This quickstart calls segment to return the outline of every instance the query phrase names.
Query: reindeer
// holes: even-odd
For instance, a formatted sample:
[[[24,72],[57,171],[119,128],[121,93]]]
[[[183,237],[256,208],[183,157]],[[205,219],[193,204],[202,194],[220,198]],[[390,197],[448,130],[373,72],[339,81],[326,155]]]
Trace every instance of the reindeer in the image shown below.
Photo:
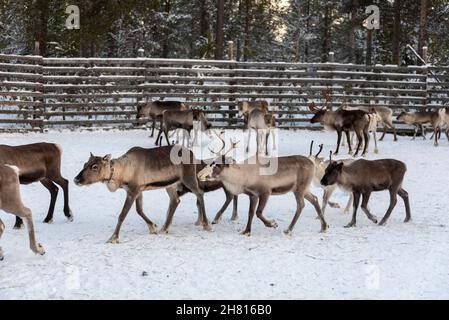
[[[165,188],[170,198],[170,202],[165,223],[161,230],[162,233],[167,233],[180,200],[177,190],[184,186],[197,197],[198,220],[205,230],[211,230],[210,224],[207,218],[204,205],[203,192],[199,186],[196,174],[196,168],[197,162],[192,151],[178,145],[148,149],[133,147],[120,157],[113,160],[110,154],[103,157],[95,156],[91,153],[89,158],[80,172],[74,179],[75,184],[79,186],[89,185],[99,182],[104,182],[110,191],[114,192],[120,188],[124,189],[127,193],[127,197],[119,217],[114,233],[108,241],[110,243],[118,243],[120,229],[131,207],[135,201],[137,212],[147,224],[151,234],[157,233],[156,226],[145,214],[143,210],[143,191]]]
[[[402,162],[394,159],[368,160],[360,159],[346,165],[342,162],[332,161],[332,151],[330,157],[329,164],[321,181],[324,186],[338,184],[340,187],[353,193],[354,200],[353,205],[353,214],[351,222],[344,227],[354,227],[356,224],[356,215],[361,195],[363,197],[361,208],[372,222],[377,223],[377,218],[368,210],[368,202],[372,192],[388,190],[390,194],[390,204],[385,215],[378,225],[384,225],[388,219],[397,202],[397,193],[403,199],[406,210],[406,217],[404,222],[408,222],[411,217],[408,193],[402,188],[402,184],[406,170],[406,165]]]
[[[4,210],[4,211],[15,215],[26,220],[27,226],[29,233],[29,241],[31,250],[37,254],[43,255],[45,252],[43,247],[40,243],[36,243],[31,210],[23,205],[21,198],[20,191],[19,170],[16,166],[8,165],[0,165],[0,209]],[[5,225],[0,218],[0,239],[5,229]],[[1,246],[0,249],[0,261],[4,259],[4,255]]]
[[[239,101],[237,105],[238,109],[238,113],[240,117],[244,116],[245,126],[247,123],[248,117],[251,112],[255,109],[259,109],[263,111],[264,113],[268,113],[269,111],[268,106],[269,106],[267,101],[263,100],[257,100],[255,101]]]
[[[191,109],[189,110],[178,111],[176,110],[167,110],[163,112],[162,119],[162,123],[161,128],[156,139],[156,145],[162,146],[162,133],[164,133],[167,143],[169,146],[168,134],[170,130],[177,129],[185,129],[188,133],[188,145],[190,140],[190,133],[193,128],[194,132],[194,138],[192,144],[193,146],[197,140],[198,130],[204,131],[211,128],[211,124],[207,120],[205,116],[203,111],[196,109]],[[195,127],[194,121],[199,121],[199,128]],[[184,137],[183,139],[183,145],[184,143]]]
[[[345,110],[359,110],[364,111],[367,113],[373,113],[374,110],[377,114],[378,118],[378,122],[383,124],[383,133],[379,141],[383,140],[385,135],[386,135],[387,128],[389,128],[393,130],[394,137],[394,141],[398,141],[397,140],[396,130],[393,124],[393,110],[388,107],[380,106],[370,107],[364,106],[350,107],[345,105],[345,106],[341,107]]]
[[[296,212],[289,227],[284,232],[286,235],[291,233],[304,207],[304,198],[310,202],[314,207],[321,222],[321,231],[324,232],[328,227],[320,208],[317,197],[309,191],[309,187],[313,179],[314,171],[314,163],[305,157],[297,155],[275,158],[267,158],[263,160],[258,156],[248,159],[243,163],[226,162],[218,163],[212,163],[199,172],[198,175],[200,181],[215,180],[221,181],[226,189],[230,192],[235,195],[243,193],[248,195],[250,199],[250,204],[248,214],[248,221],[245,229],[241,234],[249,236],[251,233],[251,226],[257,204],[256,216],[263,222],[266,227],[278,227],[277,223],[273,220],[269,220],[264,217],[263,212],[270,196],[284,194],[290,192],[295,194],[297,205]],[[273,161],[277,162],[278,169],[270,175],[261,175],[269,161]]]
[[[397,120],[413,126],[415,127],[414,134],[412,140],[414,140],[418,131],[418,128],[420,128],[424,140],[426,140],[426,136],[424,128],[424,124],[431,124],[434,130],[434,134],[433,136],[435,139],[434,146],[438,146],[438,132],[443,124],[444,120],[443,119],[446,109],[442,108],[437,111],[423,111],[409,112],[403,111],[397,116]]]
[[[364,143],[364,149],[362,155],[363,157],[367,152],[369,137],[368,133],[369,129],[369,118],[365,112],[360,110],[350,111],[345,110],[329,111],[326,107],[318,109],[314,104],[309,105],[310,110],[314,115],[309,122],[314,123],[321,123],[327,130],[336,131],[337,133],[337,145],[335,153],[338,154],[341,141],[342,132],[346,133],[349,150],[349,154],[352,154],[352,150],[350,140],[350,131],[354,131],[358,139],[358,143],[355,155],[356,157],[363,141]]]
[[[328,204],[333,208],[340,208],[339,204],[329,201],[330,198],[338,185],[325,186],[321,184],[321,180],[324,176],[325,170],[329,163],[329,161],[325,161],[323,157],[318,157],[321,152],[323,148],[323,144],[320,145],[318,153],[314,155],[312,154],[314,141],[312,140],[310,147],[309,158],[315,165],[315,172],[314,176],[313,183],[315,187],[323,189],[323,197],[321,209],[324,217],[325,215],[325,211]],[[348,213],[352,205],[353,199],[352,192],[349,197],[348,201],[343,213]],[[354,161],[353,159],[345,159],[341,160],[344,164],[348,164]]]
[[[188,110],[188,106],[186,106],[183,102],[177,101],[162,101],[158,100],[149,102],[142,106],[140,104],[137,108],[137,112],[136,119],[149,118],[152,120],[152,129],[150,137],[153,137],[156,123],[156,119],[160,121],[160,127],[162,127],[162,115],[165,110],[174,110],[181,111]]]
[[[64,197],[64,214],[69,221],[73,221],[73,216],[69,206],[69,198],[68,181],[61,174],[61,158],[62,150],[58,145],[50,143],[37,143],[25,145],[17,146],[0,145],[0,164],[6,164],[13,165],[19,168],[20,172],[19,177],[20,184],[28,184],[39,181],[50,193],[51,197],[50,204],[46,218],[44,219],[44,223],[51,223],[53,218],[54,208],[58,193],[58,185],[63,189]],[[19,229],[23,226],[23,222],[20,217],[16,217],[15,229]]]
[[[256,132],[257,153],[259,153],[259,143],[262,143],[265,138],[265,154],[268,155],[268,137],[272,131],[273,143],[273,147],[276,148],[275,142],[274,131],[276,124],[274,115],[267,113],[260,109],[253,109],[249,114],[247,123],[248,137],[248,141],[246,149],[247,154],[249,152],[249,148],[251,136],[251,131],[253,128]]]
[[[369,108],[365,107],[362,108],[364,109],[359,109],[356,107],[349,107],[345,104],[341,104],[343,105],[339,108],[342,110],[352,111],[356,110],[360,110],[365,112],[367,117],[368,117],[368,132],[371,132],[373,136],[374,144],[374,153],[378,153],[379,152],[377,144],[377,134],[376,136],[378,123],[382,121],[382,119],[379,114],[374,107]],[[352,134],[350,141],[352,147],[353,136]],[[343,139],[342,146],[344,146],[344,141]]]
[[[233,210],[232,214],[231,221],[236,221],[238,218],[238,195],[234,195],[228,191],[221,182],[217,180],[213,181],[199,181],[199,188],[205,192],[211,192],[219,189],[223,189],[225,193],[226,198],[225,202],[217,213],[211,224],[218,224],[221,220],[222,215],[226,210],[232,199],[233,201]],[[203,169],[208,165],[217,161],[221,161],[224,156],[222,152],[225,147],[225,141],[221,136],[224,132],[222,131],[220,135],[216,134],[214,130],[214,132],[221,141],[222,145],[221,149],[217,152],[209,148],[209,150],[216,156],[211,159],[201,160],[200,163],[196,165],[197,173]],[[182,185],[179,185],[177,191],[179,197],[191,191]],[[224,158],[226,162],[228,158]],[[197,225],[200,223],[197,221]]]

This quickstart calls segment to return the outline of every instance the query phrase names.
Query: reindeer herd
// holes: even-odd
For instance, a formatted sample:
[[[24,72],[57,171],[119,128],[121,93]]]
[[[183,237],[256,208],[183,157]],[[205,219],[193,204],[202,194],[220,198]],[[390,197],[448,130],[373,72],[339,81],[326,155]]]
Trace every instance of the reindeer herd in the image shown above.
[[[137,212],[147,225],[150,233],[167,233],[182,196],[187,193],[194,193],[199,214],[196,223],[209,232],[212,228],[206,213],[204,193],[221,189],[225,192],[225,202],[211,223],[217,225],[232,200],[233,202],[232,220],[237,220],[238,195],[243,194],[249,196],[249,204],[247,224],[242,234],[250,236],[254,213],[267,227],[274,228],[279,224],[264,217],[264,210],[271,196],[293,193],[296,200],[296,210],[291,222],[284,233],[291,233],[305,205],[305,200],[312,204],[320,221],[322,233],[328,228],[324,214],[327,206],[339,207],[329,199],[337,187],[350,195],[344,212],[352,211],[352,219],[346,227],[354,227],[360,200],[362,210],[373,223],[378,223],[377,218],[368,210],[368,203],[372,192],[388,190],[390,194],[390,205],[378,225],[385,225],[397,202],[397,194],[403,199],[406,212],[404,223],[412,219],[408,195],[401,185],[407,168],[404,163],[395,159],[367,160],[354,158],[361,152],[363,157],[368,151],[369,133],[373,134],[377,150],[376,130],[379,123],[384,125],[383,139],[388,128],[393,130],[395,142],[397,139],[391,109],[386,107],[348,107],[344,104],[336,110],[308,105],[314,115],[309,122],[322,124],[326,129],[337,132],[337,143],[334,155],[339,153],[343,133],[346,138],[349,154],[352,154],[351,132],[358,138],[354,157],[333,161],[331,152],[328,160],[320,156],[323,144],[315,155],[311,141],[309,155],[270,156],[268,145],[269,135],[273,135],[273,148],[276,148],[274,139],[276,120],[265,101],[243,101],[238,103],[239,116],[243,117],[248,134],[246,154],[249,150],[251,131],[256,130],[257,151],[255,155],[239,162],[229,153],[236,149],[239,142],[231,140],[227,152],[224,132],[217,133],[211,126],[202,110],[194,109],[180,101],[154,101],[137,108],[136,119],[152,120],[151,137],[159,121],[159,129],[154,148],[133,147],[121,156],[113,160],[111,155],[96,156],[91,153],[79,174],[73,180],[79,187],[103,182],[111,192],[124,188],[127,195],[115,229],[108,242],[118,244],[121,227],[134,202]],[[50,192],[50,204],[44,223],[51,223],[60,186],[64,196],[64,214],[69,221],[74,220],[69,205],[69,182],[61,174],[61,147],[51,143],[37,143],[20,146],[0,145],[0,209],[17,216],[14,228],[21,229],[24,218],[29,234],[30,249],[35,253],[44,254],[44,249],[35,239],[31,210],[23,205],[20,194],[20,184],[39,182]],[[413,112],[401,112],[397,120],[416,127],[415,137],[419,127],[425,139],[424,125],[429,124],[433,127],[436,146],[444,128],[449,141],[449,108],[442,108],[435,111]],[[165,189],[170,199],[165,222],[159,232],[155,223],[148,218],[143,209],[143,191]],[[211,137],[220,141],[221,147],[218,151],[209,149],[214,156],[208,159],[196,159],[191,147],[197,142],[199,131],[205,132]],[[323,189],[322,204],[310,190],[311,184]],[[176,143],[170,143],[171,132],[177,133]],[[184,132],[182,144],[178,144],[180,128]],[[6,228],[0,219],[0,237]],[[275,170],[268,170],[271,163],[277,164]],[[161,146],[164,135],[167,146]],[[0,247],[0,261],[4,253]],[[191,140],[192,129],[195,136]]]

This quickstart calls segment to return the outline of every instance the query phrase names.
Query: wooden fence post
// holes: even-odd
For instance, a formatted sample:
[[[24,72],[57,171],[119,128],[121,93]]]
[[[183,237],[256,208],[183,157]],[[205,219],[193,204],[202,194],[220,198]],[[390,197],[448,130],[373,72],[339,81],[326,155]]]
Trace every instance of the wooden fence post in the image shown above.
[[[228,41],[228,60],[231,61],[233,60],[234,42],[232,41]],[[235,118],[233,113],[229,113],[228,126],[231,126],[231,124],[234,118]],[[230,73],[230,77],[234,77],[233,69],[233,65],[229,65]],[[235,102],[235,98],[234,97],[230,97],[227,101],[234,102]],[[229,105],[229,110],[235,110],[235,105]],[[235,93],[235,89],[231,88],[229,91],[230,95],[231,94]],[[236,82],[232,80],[228,83],[232,86],[236,84]]]

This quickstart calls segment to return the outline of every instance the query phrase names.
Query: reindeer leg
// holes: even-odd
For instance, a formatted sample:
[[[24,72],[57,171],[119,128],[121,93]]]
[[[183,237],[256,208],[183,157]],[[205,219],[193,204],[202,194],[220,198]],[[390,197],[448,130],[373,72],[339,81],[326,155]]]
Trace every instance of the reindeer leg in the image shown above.
[[[415,126],[414,134],[412,140],[415,140],[417,133],[419,129],[419,127],[416,123]]]
[[[150,234],[157,234],[157,225],[150,220],[145,214],[143,210],[143,196],[141,192],[137,197],[136,200],[136,210],[137,212],[142,218],[146,223],[149,229]]]
[[[372,132],[375,146],[374,153],[378,154],[379,152],[377,144],[377,141],[376,130],[375,130]]]
[[[233,210],[232,214],[231,221],[236,221],[238,218],[238,196],[236,195],[234,195],[233,200]]]
[[[51,197],[50,204],[47,215],[43,222],[46,223],[52,223],[55,204],[57,197],[59,189],[58,188],[51,180],[47,179],[44,179],[40,181],[42,185],[46,188],[47,188],[50,193]]]
[[[397,190],[390,189],[390,204],[385,215],[382,219],[379,224],[381,226],[385,225],[389,217],[397,202]]]
[[[263,211],[265,208],[270,195],[268,192],[267,194],[263,194],[259,196],[259,200],[258,205],[256,212],[257,217],[263,222],[266,227],[277,228],[278,224],[274,221],[276,220],[270,220],[266,219],[263,215]]]
[[[169,138],[169,130],[164,130],[164,134],[166,139],[167,145],[170,145]],[[160,146],[162,145],[162,141],[161,140]]]
[[[20,230],[18,229],[20,229],[24,226],[23,221],[20,217],[16,216],[16,219],[15,224],[13,228],[14,229]]]
[[[384,123],[383,128],[383,133],[380,139],[379,140],[379,141],[383,141],[383,140],[385,136],[387,131],[387,127],[386,123]]]
[[[269,155],[268,144],[269,135],[269,131],[267,130],[265,134],[265,153],[267,157]]]
[[[325,220],[324,215],[320,208],[318,198],[313,194],[309,191],[307,192],[306,192],[304,196],[306,200],[314,206],[316,212],[321,223],[321,232],[325,232],[327,230],[328,226]]]
[[[411,219],[411,213],[408,194],[401,186],[398,191],[399,196],[403,199],[406,210],[406,217],[404,221],[405,222],[409,222]]]
[[[338,154],[341,141],[341,137],[342,133],[341,131],[337,131],[337,147],[335,152],[333,153],[336,155]]]
[[[64,214],[69,221],[72,222],[73,220],[73,215],[69,206],[69,183],[67,179],[63,178],[60,174],[59,169],[57,173],[57,174],[53,176],[50,177],[51,180],[58,185],[63,189],[64,201],[64,209],[63,207]]]
[[[257,196],[251,195],[249,195],[250,201],[248,215],[248,219],[247,224],[245,230],[240,233],[243,235],[250,236],[251,234],[251,228],[253,217],[254,217],[255,209],[258,200]]]
[[[366,131],[363,131],[364,145],[364,149],[362,155],[362,157],[366,155],[368,150],[369,142],[369,134],[368,130],[364,130]]]
[[[154,133],[156,122],[156,117],[152,117],[152,129],[150,137],[154,137]]]
[[[249,149],[251,138],[251,128],[248,128],[248,138],[247,142],[246,153],[250,152],[249,151]]]
[[[136,198],[136,196],[128,191],[127,196],[124,205],[118,219],[118,221],[114,232],[110,238],[110,239],[106,242],[115,244],[119,243],[119,235],[121,226],[125,219]]]
[[[358,130],[356,133],[358,141],[358,142],[355,154],[354,153],[354,157],[357,157],[358,153],[361,148],[361,144],[363,139],[363,135]]]
[[[436,148],[438,145],[438,134],[440,130],[439,126],[437,124],[434,128],[434,130],[433,135],[435,136],[435,140],[434,145]]]
[[[353,214],[351,222],[344,227],[347,228],[356,226],[356,215],[359,204],[360,198],[360,193],[358,192],[353,192]]]
[[[348,152],[351,156],[352,154],[352,143],[350,137],[350,133],[349,131],[345,131],[345,133],[348,145],[348,150],[349,150]],[[344,142],[344,139],[343,140]]]
[[[394,141],[398,141],[396,133],[396,129],[392,123],[391,122],[391,126],[393,130],[394,136]]]
[[[1,238],[5,229],[5,226],[2,220],[0,218],[0,238]],[[4,254],[2,249],[0,246],[0,260],[1,262],[4,258]]]
[[[166,220],[161,230],[160,229],[160,233],[164,233],[166,234],[168,233],[168,229],[172,222],[174,214],[180,202],[180,199],[176,191],[176,187],[171,187],[166,189],[170,199],[169,202],[169,207],[167,211]]]
[[[276,150],[276,141],[275,134],[275,130],[270,130],[271,132],[273,146],[273,150]]]
[[[350,196],[349,196],[347,204],[343,212],[343,214],[349,213],[350,208],[351,209],[353,202],[353,193],[350,193]]]
[[[295,192],[295,196],[297,204],[297,208],[294,216],[289,226],[285,231],[284,229],[284,234],[288,235],[292,232],[295,225],[305,205],[304,200],[304,195],[300,190],[299,192]]]
[[[420,125],[421,129],[421,133],[423,137],[423,140],[426,140],[426,134],[425,129],[423,124]]]
[[[158,146],[159,146],[159,140],[163,138],[161,137],[162,133],[162,130],[163,132],[162,126],[159,130],[158,134],[155,141],[155,145]]]
[[[363,194],[361,207],[362,209],[370,220],[374,223],[377,223],[377,218],[372,214],[370,212],[367,205],[371,194],[371,192],[367,192]]]
[[[221,208],[217,213],[213,221],[212,220],[212,224],[218,224],[221,220],[222,215],[225,211],[229,205],[232,199],[233,199],[233,195],[225,189],[223,189],[225,193],[226,197],[225,203],[223,204]]]
[[[449,141],[449,126],[448,126],[445,131],[446,136],[448,141]]]

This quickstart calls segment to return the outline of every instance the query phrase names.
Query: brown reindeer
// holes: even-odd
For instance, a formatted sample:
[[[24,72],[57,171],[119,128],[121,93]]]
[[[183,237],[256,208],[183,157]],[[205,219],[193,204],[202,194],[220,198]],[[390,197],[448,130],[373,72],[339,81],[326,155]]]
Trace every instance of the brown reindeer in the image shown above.
[[[354,199],[352,221],[345,227],[352,227],[356,225],[356,215],[361,195],[362,197],[362,203],[361,208],[372,222],[377,223],[377,218],[368,210],[368,203],[372,192],[388,190],[390,194],[390,204],[385,215],[378,225],[384,225],[388,219],[397,202],[397,193],[403,199],[406,210],[406,217],[404,222],[408,222],[411,218],[411,216],[408,193],[402,187],[404,176],[407,168],[403,162],[393,159],[385,159],[368,161],[363,159],[358,160],[346,165],[342,162],[333,161],[330,158],[330,162],[320,183],[325,186],[337,184],[342,188],[352,192]]]
[[[137,108],[137,112],[136,119],[148,118],[152,120],[152,129],[150,137],[153,137],[156,123],[157,120],[161,121],[159,122],[162,127],[162,115],[165,110],[176,110],[180,111],[184,110],[188,110],[188,106],[186,106],[183,102],[177,101],[162,101],[158,100],[149,102],[142,106],[140,104]]]
[[[148,149],[133,147],[118,159],[111,159],[111,155],[99,157],[92,154],[78,175],[74,179],[75,184],[81,186],[101,182],[105,183],[110,191],[115,192],[119,187],[127,191],[126,201],[120,214],[116,228],[108,243],[118,243],[120,228],[135,201],[137,212],[148,225],[150,233],[156,233],[156,226],[143,212],[143,191],[165,188],[170,198],[170,202],[165,223],[161,230],[162,233],[167,233],[180,200],[177,190],[184,187],[197,197],[198,219],[206,231],[211,229],[204,207],[203,190],[199,187],[196,172],[197,161],[191,151],[178,145]]]
[[[58,185],[63,189],[64,197],[64,213],[69,221],[73,221],[73,216],[69,206],[69,196],[68,181],[61,174],[61,158],[62,150],[58,145],[50,143],[36,143],[26,145],[16,146],[0,145],[0,164],[10,164],[18,167],[20,171],[19,179],[21,184],[28,184],[39,181],[43,186],[49,190],[51,197],[50,204],[46,218],[44,220],[45,223],[51,223],[53,218],[54,208],[58,193]],[[23,221],[17,216],[14,228],[21,228]]]
[[[424,128],[424,124],[431,124],[434,130],[434,134],[433,136],[435,140],[433,145],[438,146],[438,132],[443,124],[444,120],[445,108],[440,109],[435,111],[423,111],[409,112],[403,111],[397,116],[397,120],[413,126],[415,127],[414,135],[412,139],[413,140],[415,139],[419,128],[421,129],[421,133],[424,140],[426,139],[426,136]]]
[[[243,116],[246,125],[249,114],[255,109],[259,109],[263,111],[265,113],[269,113],[269,108],[268,110],[269,105],[267,101],[263,100],[257,100],[253,101],[239,101],[237,105],[238,109],[239,116]]]
[[[364,149],[362,155],[363,156],[367,153],[369,138],[368,131],[369,133],[369,118],[365,112],[360,110],[350,111],[339,109],[336,111],[330,111],[325,108],[318,108],[313,104],[309,105],[310,110],[314,115],[309,122],[314,123],[321,123],[327,130],[336,131],[337,133],[337,145],[335,154],[338,154],[341,141],[341,136],[344,131],[346,135],[349,150],[349,154],[352,154],[352,150],[350,140],[350,132],[355,131],[358,141],[357,149],[354,156],[357,156],[362,143],[364,143]]]
[[[34,253],[43,255],[45,252],[41,244],[36,243],[31,210],[23,205],[21,198],[20,192],[19,169],[18,167],[7,165],[0,165],[0,208],[6,212],[16,215],[18,217],[25,219],[28,228],[30,248]],[[0,239],[5,229],[5,225],[0,218]],[[0,260],[3,260],[4,256],[1,246],[0,249]]]
[[[188,110],[182,111],[171,110],[167,110],[163,112],[161,130],[160,130],[156,139],[156,145],[162,146],[162,133],[164,133],[168,146],[170,143],[168,139],[169,131],[176,129],[185,129],[188,133],[188,145],[190,140],[190,132],[194,129],[194,138],[192,144],[193,146],[197,140],[198,130],[204,131],[210,129],[211,125],[208,121],[203,111],[196,109],[192,109]],[[199,128],[195,127],[194,124],[195,121],[199,122]],[[183,142],[184,144],[184,137]]]
[[[293,192],[296,198],[297,205],[295,214],[291,223],[284,233],[289,234],[291,233],[304,207],[304,198],[310,202],[314,207],[321,222],[321,232],[326,231],[327,225],[321,211],[317,197],[309,191],[309,187],[313,179],[314,171],[314,165],[308,158],[301,156],[285,156],[287,157],[272,158],[263,160],[259,157],[247,159],[244,163],[232,163],[226,162],[220,163],[214,163],[206,167],[198,173],[199,179],[203,181],[210,180],[217,180],[221,181],[226,189],[230,192],[235,195],[243,193],[248,195],[250,199],[250,204],[248,214],[248,221],[245,229],[241,234],[250,236],[252,221],[255,211],[258,218],[263,222],[266,227],[277,227],[277,223],[273,220],[269,220],[264,217],[263,212],[270,196],[284,194],[289,192]],[[261,174],[264,170],[269,162],[264,160],[276,161],[277,165],[277,170],[266,175]]]

